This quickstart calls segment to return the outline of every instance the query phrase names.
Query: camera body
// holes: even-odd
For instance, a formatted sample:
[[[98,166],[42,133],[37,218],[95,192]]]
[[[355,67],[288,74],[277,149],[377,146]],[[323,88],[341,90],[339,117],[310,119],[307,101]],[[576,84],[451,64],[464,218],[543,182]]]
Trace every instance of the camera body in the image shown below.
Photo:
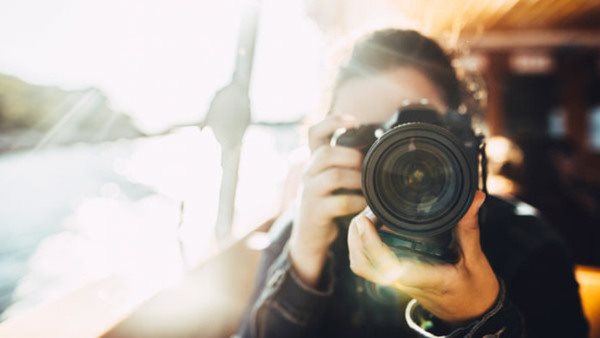
[[[364,125],[354,129],[339,129],[332,138],[331,145],[351,147],[360,150],[364,156],[362,168],[362,192],[370,208],[378,220],[377,228],[382,240],[400,256],[408,256],[435,263],[455,263],[459,258],[457,243],[453,230],[457,222],[464,216],[472,202],[476,191],[479,187],[479,168],[485,161],[483,137],[474,133],[469,115],[450,110],[445,114],[440,114],[431,106],[419,104],[402,106],[388,121],[380,125]],[[485,169],[482,165],[483,181],[485,178]]]

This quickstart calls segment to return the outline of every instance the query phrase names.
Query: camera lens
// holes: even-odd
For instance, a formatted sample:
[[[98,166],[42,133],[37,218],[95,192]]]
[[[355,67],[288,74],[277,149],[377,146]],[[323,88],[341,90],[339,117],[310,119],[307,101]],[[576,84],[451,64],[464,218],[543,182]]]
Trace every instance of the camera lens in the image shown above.
[[[406,218],[417,224],[438,218],[456,199],[462,180],[456,167],[448,156],[437,147],[429,142],[411,139],[398,143],[382,160],[375,175],[375,183],[382,195],[382,200],[387,209],[399,211]]]
[[[442,127],[424,123],[409,123],[394,128],[383,135],[371,148],[365,159],[363,174],[363,188],[369,204],[373,211],[384,224],[409,235],[435,234],[454,226],[467,210],[476,189],[477,179],[459,142],[452,134]]]

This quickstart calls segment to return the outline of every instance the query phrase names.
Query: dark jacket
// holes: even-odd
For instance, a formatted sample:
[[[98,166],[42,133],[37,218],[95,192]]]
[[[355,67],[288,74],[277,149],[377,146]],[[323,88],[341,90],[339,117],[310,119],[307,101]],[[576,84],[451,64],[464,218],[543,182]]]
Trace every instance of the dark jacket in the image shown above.
[[[536,210],[524,203],[517,201],[509,202],[489,195],[480,213],[480,223],[482,248],[501,282],[501,291],[495,305],[481,317],[459,328],[448,327],[406,296],[392,289],[376,286],[353,274],[349,267],[345,228],[333,245],[320,283],[316,289],[304,285],[291,269],[286,246],[291,230],[291,221],[280,219],[272,228],[273,241],[263,254],[255,292],[238,335],[244,338],[275,337],[420,337],[430,333],[434,336],[471,337],[521,337],[586,337],[588,329],[582,310],[572,265],[561,239],[536,214]]]

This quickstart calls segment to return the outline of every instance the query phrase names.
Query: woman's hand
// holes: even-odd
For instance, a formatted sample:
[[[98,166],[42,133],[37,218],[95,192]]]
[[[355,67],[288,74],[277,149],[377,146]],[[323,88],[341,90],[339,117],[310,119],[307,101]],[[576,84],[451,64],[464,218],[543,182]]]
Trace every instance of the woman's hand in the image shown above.
[[[339,189],[361,189],[361,174],[362,154],[354,149],[343,147],[330,147],[330,139],[335,130],[344,127],[354,127],[354,121],[349,118],[338,116],[329,116],[320,123],[312,127],[309,131],[309,140],[312,154],[304,175],[302,182],[299,211],[295,220],[290,240],[290,256],[293,268],[302,281],[312,286],[316,285],[327,257],[328,248],[338,236],[338,229],[333,218],[360,212],[367,205],[363,196],[348,194],[332,194]]]
[[[352,222],[348,238],[351,268],[354,273],[378,284],[391,285],[413,297],[424,307],[437,317],[451,324],[459,324],[481,316],[493,305],[498,295],[500,287],[497,278],[481,248],[478,218],[478,211],[485,198],[485,194],[478,191],[466,215],[460,220],[455,229],[459,245],[460,260],[454,265],[445,264],[433,265],[406,258],[399,258],[381,240],[372,221],[374,217],[369,210],[355,217]]]

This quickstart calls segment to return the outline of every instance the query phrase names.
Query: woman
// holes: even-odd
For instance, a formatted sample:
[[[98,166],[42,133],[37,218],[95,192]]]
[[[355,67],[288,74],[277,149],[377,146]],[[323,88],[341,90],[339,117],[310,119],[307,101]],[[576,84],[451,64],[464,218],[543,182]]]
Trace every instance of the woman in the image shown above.
[[[462,104],[460,86],[448,57],[434,41],[414,31],[382,30],[367,36],[355,45],[348,63],[340,69],[334,89],[330,115],[309,130],[309,142],[312,154],[304,175],[298,210],[290,223],[281,218],[272,231],[275,240],[264,253],[256,292],[240,332],[242,337],[342,337],[481,336],[516,337],[526,333],[529,337],[585,337],[587,331],[570,262],[558,237],[523,205],[514,205],[478,191],[469,210],[455,228],[460,257],[457,264],[428,264],[395,256],[378,236],[364,197],[352,194],[339,194],[340,189],[360,189],[362,154],[355,149],[330,146],[330,139],[336,129],[386,121],[405,101],[420,102],[424,99],[441,114]],[[361,213],[348,225],[338,225],[336,221],[340,216]],[[480,225],[477,211],[485,203],[487,217]]]

